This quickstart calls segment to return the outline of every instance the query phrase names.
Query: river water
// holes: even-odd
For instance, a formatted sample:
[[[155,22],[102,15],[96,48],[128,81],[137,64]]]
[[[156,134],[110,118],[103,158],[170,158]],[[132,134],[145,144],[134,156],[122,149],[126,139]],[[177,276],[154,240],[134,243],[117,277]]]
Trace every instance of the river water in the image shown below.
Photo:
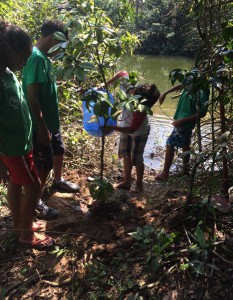
[[[170,71],[177,68],[189,70],[192,66],[193,60],[186,57],[160,56],[140,56],[125,57],[122,59],[120,64],[121,68],[127,70],[128,72],[134,69],[138,70],[140,75],[141,73],[143,78],[140,78],[140,83],[155,83],[160,91],[163,92],[172,87],[168,76]],[[151,129],[149,137],[144,154],[145,164],[154,169],[160,169],[164,162],[164,151],[166,143],[166,140],[172,129],[172,120],[176,107],[178,99],[172,99],[171,94],[167,96],[165,101],[161,107],[160,107],[158,103],[153,106],[153,115],[150,119]]]

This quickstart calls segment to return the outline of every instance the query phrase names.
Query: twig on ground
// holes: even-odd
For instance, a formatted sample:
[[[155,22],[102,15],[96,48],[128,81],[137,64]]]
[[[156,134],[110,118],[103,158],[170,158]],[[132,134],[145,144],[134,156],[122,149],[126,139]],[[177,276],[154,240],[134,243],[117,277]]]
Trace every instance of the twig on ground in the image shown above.
[[[54,282],[46,280],[41,280],[40,283],[44,283],[54,287],[58,287],[63,286],[70,283],[72,280],[72,278],[68,278],[66,279],[61,282]]]
[[[40,276],[37,274],[35,274],[24,280],[23,282],[21,281],[17,283],[13,286],[9,288],[6,292],[6,295],[8,295],[8,298],[6,299],[11,299],[12,296],[16,294],[19,290],[20,289],[25,286],[33,282],[38,281],[39,281],[44,278],[48,277],[57,276],[57,274],[42,274],[44,273],[48,270],[46,269],[45,269],[40,272]]]
[[[212,250],[213,255],[214,254],[224,262],[232,266],[233,266],[233,262],[226,259],[216,252],[217,251]]]
[[[192,243],[188,235],[188,233],[184,224],[183,223],[183,227],[184,231],[189,243],[189,245],[192,245]]]
[[[171,211],[165,215],[156,222],[156,224],[157,226],[160,222],[161,224],[161,220],[162,222],[166,217],[170,215],[176,211],[181,209],[182,207],[183,209],[183,205],[181,206],[180,206]]]

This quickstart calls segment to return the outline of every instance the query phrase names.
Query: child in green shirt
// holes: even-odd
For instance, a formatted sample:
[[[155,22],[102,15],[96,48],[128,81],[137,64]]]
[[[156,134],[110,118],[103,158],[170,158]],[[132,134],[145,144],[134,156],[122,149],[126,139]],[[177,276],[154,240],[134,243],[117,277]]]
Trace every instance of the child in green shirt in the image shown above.
[[[34,232],[37,229],[41,229],[41,224],[32,222],[35,214],[35,209],[40,189],[40,181],[33,161],[32,150],[32,124],[27,103],[19,83],[12,71],[20,70],[26,62],[32,51],[32,43],[30,37],[22,29],[17,26],[0,21],[0,181],[6,182],[8,172],[9,178],[7,196],[13,220],[13,229],[18,237],[18,245],[40,249],[53,245],[54,241],[48,236]],[[22,198],[22,187],[24,190],[24,195]]]
[[[182,148],[183,152],[190,150],[192,131],[196,124],[198,116],[196,105],[197,99],[197,95],[191,95],[184,89],[179,99],[176,111],[174,116],[174,120],[173,124],[174,128],[171,134],[168,138],[166,144],[166,150],[164,167],[162,172],[156,176],[156,179],[164,181],[168,180],[169,176],[169,171],[173,160],[175,147]],[[199,117],[203,117],[206,115],[208,107],[209,91],[208,89],[202,89],[199,91],[200,99],[200,106]],[[168,94],[182,89],[182,84],[179,84],[165,92],[160,95],[159,100],[161,105],[164,101],[167,95]],[[188,173],[189,155],[183,158],[183,163],[184,173],[187,174]]]

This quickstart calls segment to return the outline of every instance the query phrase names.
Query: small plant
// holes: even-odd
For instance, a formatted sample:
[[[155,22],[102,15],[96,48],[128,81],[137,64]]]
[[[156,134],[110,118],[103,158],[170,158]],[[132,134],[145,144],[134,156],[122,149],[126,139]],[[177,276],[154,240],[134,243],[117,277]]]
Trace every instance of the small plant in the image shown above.
[[[54,250],[51,251],[50,254],[55,254],[57,258],[58,256],[59,258],[59,256],[67,254],[69,251],[67,248],[61,248],[57,245],[56,245]]]
[[[147,263],[151,263],[150,264],[152,268],[155,273],[160,268],[162,264],[162,260],[174,254],[171,250],[171,246],[174,242],[176,237],[175,233],[168,234],[164,229],[157,230],[154,225],[147,225],[142,228],[138,228],[136,232],[129,233],[129,235],[136,239],[136,246],[141,248],[147,250]]]
[[[109,198],[109,197],[114,190],[114,189],[111,183],[108,181],[104,179],[96,178],[93,183],[90,184],[90,193],[93,199],[95,199],[103,203],[107,203]]]

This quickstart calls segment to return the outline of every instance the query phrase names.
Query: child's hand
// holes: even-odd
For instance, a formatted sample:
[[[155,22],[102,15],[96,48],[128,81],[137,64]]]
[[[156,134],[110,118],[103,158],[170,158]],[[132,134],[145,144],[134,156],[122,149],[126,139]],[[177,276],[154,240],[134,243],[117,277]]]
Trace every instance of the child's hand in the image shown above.
[[[174,127],[180,127],[183,123],[182,119],[178,119],[180,120],[174,120],[174,122],[172,123]]]
[[[0,183],[3,183],[5,185],[7,183],[8,179],[8,171],[6,167],[2,162],[0,159]]]

